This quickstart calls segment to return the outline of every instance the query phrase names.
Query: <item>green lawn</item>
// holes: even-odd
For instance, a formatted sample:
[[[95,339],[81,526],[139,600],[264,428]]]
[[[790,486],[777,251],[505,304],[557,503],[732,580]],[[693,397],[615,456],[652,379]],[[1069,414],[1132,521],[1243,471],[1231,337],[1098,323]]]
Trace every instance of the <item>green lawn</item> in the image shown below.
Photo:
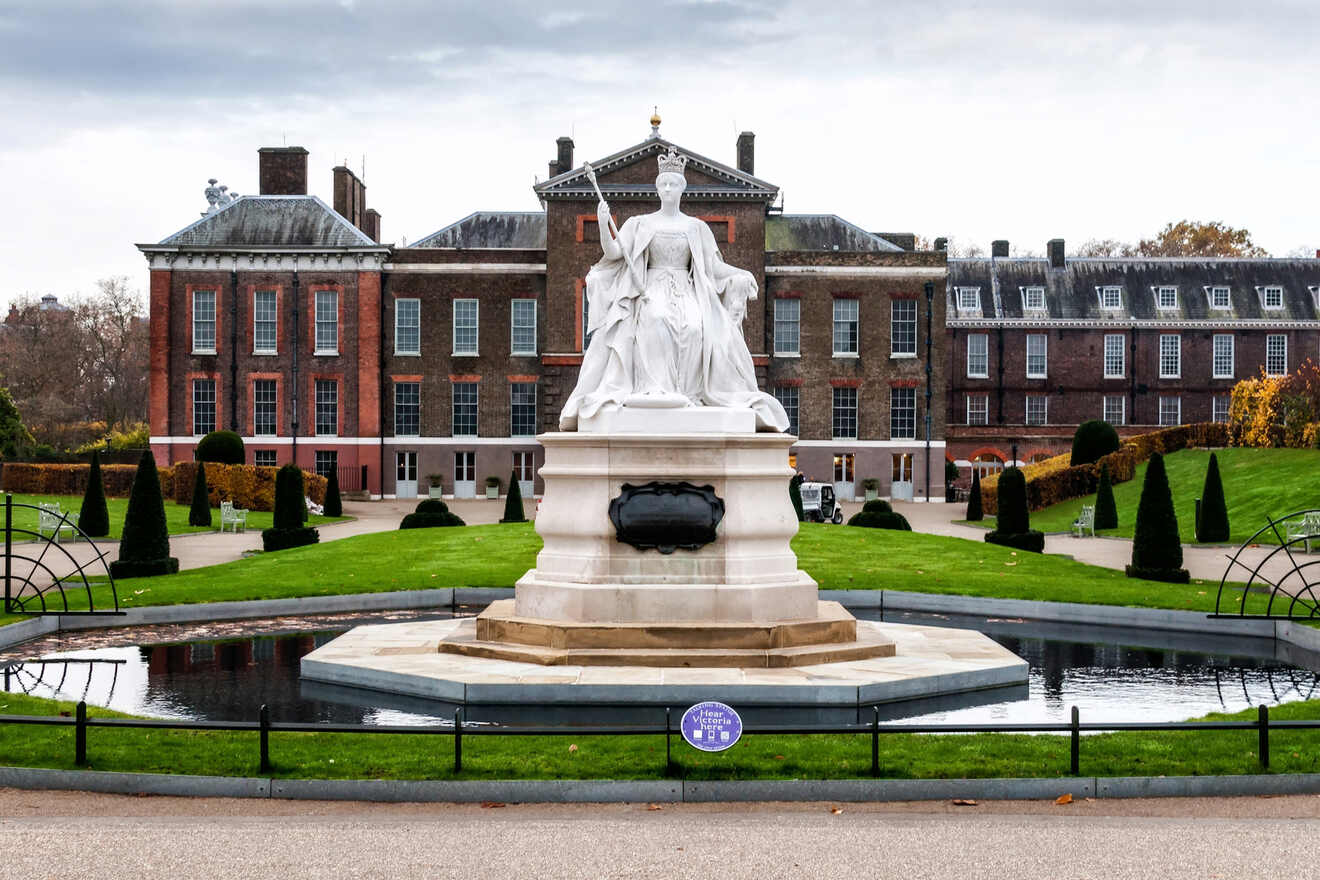
[[[217,530],[219,526],[220,516],[218,507],[212,510],[213,525],[209,527],[192,526],[188,522],[190,507],[166,499],[164,505],[169,534],[182,534]],[[60,503],[62,511],[79,513],[83,497],[70,495],[26,495],[14,494],[13,499],[16,504]],[[110,524],[109,539],[118,540],[121,536],[128,502],[128,498],[106,498]],[[14,510],[14,526],[36,532],[38,525],[38,513],[28,507]],[[272,512],[250,511],[247,520],[248,529],[258,530],[271,527],[273,516]],[[342,521],[345,517],[333,518],[311,515],[309,519],[309,525]]]
[[[458,587],[510,587],[533,565],[542,543],[529,523],[381,532],[267,554],[163,577],[118,580],[116,584],[123,607]],[[1034,554],[960,538],[822,524],[804,524],[792,544],[801,565],[824,589],[887,589],[993,597],[1211,611],[1217,586],[1198,581],[1181,586],[1127,578],[1121,571],[1083,564],[1063,556]]]
[[[276,733],[269,740],[274,776],[284,778],[472,779],[657,779],[665,774],[665,740],[661,735],[508,737],[495,735],[464,737],[462,774],[454,776],[452,736]],[[1060,793],[1068,792],[1069,742],[1066,736],[993,734],[939,736],[893,734],[881,738],[880,773],[885,778],[1060,778]],[[1259,774],[1255,730],[1224,732],[1125,732],[1087,736],[1082,739],[1080,770],[1086,776]],[[859,778],[870,774],[870,736],[813,734],[809,735],[750,735],[724,753],[698,753],[674,736],[672,754],[688,779]],[[88,735],[89,770],[243,776],[259,776],[256,733],[182,732],[89,728]],[[73,769],[73,729],[0,724],[0,762],[12,766]],[[1270,770],[1273,774],[1320,772],[1320,731],[1272,732]],[[0,715],[72,713],[74,704],[0,693]],[[1271,707],[1272,721],[1320,718],[1320,700]],[[1255,720],[1255,709],[1233,715],[1206,715],[1209,720]],[[89,716],[117,716],[107,710],[89,707]]]
[[[1305,508],[1320,508],[1320,450],[1228,448],[1216,451],[1229,513],[1232,542],[1241,543],[1267,524],[1266,516],[1279,517]],[[1209,455],[1208,450],[1188,449],[1168,455],[1165,460],[1182,541],[1195,544],[1194,525],[1195,499],[1201,496]],[[1138,466],[1134,479],[1114,486],[1114,495],[1119,517],[1119,528],[1098,533],[1131,538],[1146,464]],[[1031,527],[1047,532],[1069,532],[1083,504],[1093,504],[1095,495],[1063,502],[1031,514]],[[1271,534],[1260,538],[1261,543],[1280,543]]]

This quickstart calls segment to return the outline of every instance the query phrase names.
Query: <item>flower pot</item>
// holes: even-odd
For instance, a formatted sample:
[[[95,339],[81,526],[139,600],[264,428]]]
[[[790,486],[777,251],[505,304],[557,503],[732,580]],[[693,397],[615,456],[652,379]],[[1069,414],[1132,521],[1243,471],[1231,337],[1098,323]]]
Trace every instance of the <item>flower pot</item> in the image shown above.
[[[499,486],[487,486],[485,489],[485,497],[489,500],[497,500],[499,496]]]
[[[864,498],[867,502],[879,499],[878,498],[878,489],[868,488],[864,490]]]
[[[438,499],[443,497],[443,489],[439,486],[430,486],[428,489],[428,498]]]

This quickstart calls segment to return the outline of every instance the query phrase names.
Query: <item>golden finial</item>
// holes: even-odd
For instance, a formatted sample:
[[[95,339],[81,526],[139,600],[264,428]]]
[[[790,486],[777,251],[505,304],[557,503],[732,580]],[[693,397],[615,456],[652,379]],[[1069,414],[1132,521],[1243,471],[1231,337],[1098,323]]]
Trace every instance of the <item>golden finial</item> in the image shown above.
[[[659,127],[661,123],[661,118],[658,113],[658,106],[653,107],[653,114],[650,119],[651,131],[649,138],[660,138]]]

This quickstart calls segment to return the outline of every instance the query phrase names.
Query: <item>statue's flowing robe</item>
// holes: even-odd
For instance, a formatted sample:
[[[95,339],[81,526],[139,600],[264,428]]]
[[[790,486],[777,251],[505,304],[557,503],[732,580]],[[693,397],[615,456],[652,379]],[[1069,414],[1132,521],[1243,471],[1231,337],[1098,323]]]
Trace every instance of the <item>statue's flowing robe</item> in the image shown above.
[[[657,229],[649,214],[628,219],[618,233],[617,243],[628,259],[602,259],[589,271],[586,281],[590,341],[576,386],[560,414],[560,430],[576,430],[578,418],[590,418],[605,406],[620,406],[635,391],[633,362],[640,301],[647,284],[647,249]],[[700,306],[702,337],[700,374],[695,383],[701,404],[754,410],[758,430],[783,431],[789,426],[786,412],[775,398],[758,390],[752,360],[740,329],[734,326],[720,298],[735,279],[726,271],[717,281],[717,272],[724,264],[709,226],[700,220],[684,215],[688,221],[684,232],[692,255],[689,275]]]

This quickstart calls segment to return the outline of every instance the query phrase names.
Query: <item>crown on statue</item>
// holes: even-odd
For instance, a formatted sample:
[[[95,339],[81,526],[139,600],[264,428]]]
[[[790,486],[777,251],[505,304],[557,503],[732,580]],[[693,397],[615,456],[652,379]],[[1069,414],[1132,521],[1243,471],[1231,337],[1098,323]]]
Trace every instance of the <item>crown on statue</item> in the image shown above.
[[[685,174],[685,169],[687,162],[687,157],[680,155],[671,147],[667,153],[658,157],[659,173],[676,173],[681,176]]]

